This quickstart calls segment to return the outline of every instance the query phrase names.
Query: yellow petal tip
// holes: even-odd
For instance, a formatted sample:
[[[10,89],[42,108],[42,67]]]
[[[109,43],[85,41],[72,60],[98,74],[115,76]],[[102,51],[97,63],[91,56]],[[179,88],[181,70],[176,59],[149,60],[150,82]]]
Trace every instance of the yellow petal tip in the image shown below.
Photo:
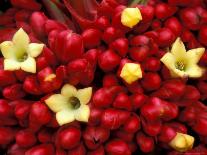
[[[142,20],[142,16],[140,10],[137,8],[126,8],[122,11],[121,18],[121,23],[125,26],[131,28],[135,26],[137,24]]]
[[[141,78],[142,78],[142,72],[141,68],[139,64],[131,63],[126,63],[123,67],[121,71],[120,77],[126,82],[129,84],[130,84]]]

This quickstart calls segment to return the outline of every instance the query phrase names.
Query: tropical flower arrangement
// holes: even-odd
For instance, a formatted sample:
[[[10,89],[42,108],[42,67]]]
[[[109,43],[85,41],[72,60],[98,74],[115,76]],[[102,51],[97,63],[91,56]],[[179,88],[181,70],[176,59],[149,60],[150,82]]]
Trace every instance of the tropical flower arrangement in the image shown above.
[[[6,1],[2,0],[0,4],[0,87],[1,91],[0,108],[0,154],[16,155],[123,155],[144,154],[159,155],[163,154],[170,155],[207,155],[207,55],[207,0],[60,0],[14,0]]]

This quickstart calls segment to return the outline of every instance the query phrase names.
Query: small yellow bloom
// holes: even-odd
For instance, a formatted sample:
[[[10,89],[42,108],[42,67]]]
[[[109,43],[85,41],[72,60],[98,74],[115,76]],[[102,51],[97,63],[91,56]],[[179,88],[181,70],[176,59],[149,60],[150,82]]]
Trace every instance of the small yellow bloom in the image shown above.
[[[175,42],[173,43],[172,47],[171,52],[167,52],[161,59],[161,60],[170,71],[172,77],[180,77],[184,78],[187,77],[194,78],[198,78],[202,76],[205,70],[204,68],[199,67],[197,63],[198,63],[203,54],[205,50],[204,48],[200,48],[192,49],[188,51],[187,52],[183,43],[180,38],[177,38]]]
[[[31,43],[30,42],[29,36],[26,33],[21,27],[14,35],[12,41],[5,41],[0,44],[0,49],[3,55],[4,59],[4,70],[8,70],[12,71],[21,69],[25,71],[26,72],[36,73],[36,62],[34,58],[40,55],[43,49],[44,45],[45,44]]]
[[[120,77],[126,82],[129,84],[130,84],[141,78],[142,78],[142,71],[140,65],[135,63],[126,63],[123,67],[121,71]]]
[[[123,10],[121,16],[121,23],[125,26],[131,28],[137,24],[142,20],[142,16],[140,10],[137,8],[127,8]]]
[[[56,113],[56,119],[60,126],[71,122],[75,120],[81,121],[84,122],[88,122],[88,121],[90,114],[90,109],[88,105],[86,104],[90,101],[92,94],[92,87],[90,87],[82,89],[77,90],[75,87],[69,84],[67,84],[63,86],[61,90],[61,94],[55,94],[46,99],[45,102],[50,109],[54,112]]]
[[[180,133],[178,132],[174,138],[170,141],[169,145],[177,151],[181,152],[185,152],[192,149],[194,142],[194,137],[191,136],[186,134]]]
[[[55,77],[56,79],[56,75],[54,74],[49,74],[49,75],[45,77],[44,81],[49,82],[51,82]]]

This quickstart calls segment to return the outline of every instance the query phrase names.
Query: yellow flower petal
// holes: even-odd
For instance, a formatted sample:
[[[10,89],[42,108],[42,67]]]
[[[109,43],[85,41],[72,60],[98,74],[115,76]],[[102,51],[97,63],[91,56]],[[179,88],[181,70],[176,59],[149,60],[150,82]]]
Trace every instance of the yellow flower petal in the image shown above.
[[[202,76],[204,74],[205,70],[206,69],[202,68],[195,64],[191,65],[189,65],[186,70],[186,74],[187,73],[189,77],[194,78],[198,78]]]
[[[173,43],[172,47],[171,52],[174,56],[177,61],[183,61],[183,59],[186,59],[186,50],[184,45],[180,38],[177,38],[175,42]]]
[[[189,64],[197,64],[204,53],[205,52],[205,48],[197,48],[195,49],[189,50],[187,53],[187,59]]]
[[[141,68],[139,64],[131,63],[126,63],[123,67],[121,71],[120,77],[126,82],[129,84],[130,84],[141,78],[142,78],[142,72]]]
[[[34,58],[30,57],[29,57],[23,62],[21,62],[21,69],[25,71],[25,72],[36,73],[36,62]]]
[[[40,55],[43,49],[44,45],[45,44],[31,43],[30,43],[28,47],[27,52],[31,57],[36,57]]]
[[[29,37],[25,31],[21,28],[14,34],[12,41],[14,45],[17,49],[16,53],[15,53],[17,58],[21,58],[24,54],[26,51],[28,47],[30,41]]]
[[[56,74],[52,74],[54,73],[47,75],[44,79],[44,81],[51,82],[55,77],[56,79]]]
[[[125,26],[131,28],[137,24],[142,20],[142,16],[140,10],[137,8],[127,8],[125,9],[124,9],[121,15],[121,23]]]
[[[62,110],[70,108],[70,104],[69,106],[67,99],[68,101],[68,99],[60,94],[55,94],[49,97],[49,98],[45,100],[45,102],[50,109],[54,112],[58,112]]]
[[[57,113],[56,114],[56,119],[57,121],[60,126],[74,121],[75,119],[73,111],[69,110],[63,110]]]
[[[89,122],[88,121],[90,114],[90,109],[88,105],[86,105],[82,104],[74,113],[75,115],[75,119],[79,121],[85,122]]]
[[[168,52],[160,59],[161,63],[162,61],[168,69],[175,69],[175,66],[176,60],[173,54]]]
[[[4,58],[9,59],[10,58],[14,58],[15,56],[16,49],[15,48],[13,42],[9,41],[4,41],[4,42],[0,44],[1,51]]]
[[[169,145],[177,151],[181,152],[185,152],[189,150],[193,147],[194,139],[195,138],[191,136],[186,134],[181,133],[177,133],[175,137],[173,138],[169,144]]]
[[[20,68],[21,63],[13,59],[4,59],[4,70],[14,71],[15,70],[19,70]]]
[[[81,104],[86,104],[90,101],[92,94],[92,87],[87,87],[89,88],[80,89],[78,90],[76,95],[75,96],[79,99]]]
[[[68,97],[69,98],[76,95],[77,91],[77,89],[73,86],[69,84],[65,84],[62,88],[61,90],[61,94],[64,96]]]

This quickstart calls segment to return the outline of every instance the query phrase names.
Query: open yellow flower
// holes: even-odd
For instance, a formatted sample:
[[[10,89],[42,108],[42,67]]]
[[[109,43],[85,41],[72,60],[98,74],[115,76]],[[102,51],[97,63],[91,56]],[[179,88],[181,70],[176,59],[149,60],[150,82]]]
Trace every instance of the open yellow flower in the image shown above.
[[[180,133],[178,132],[174,138],[170,141],[169,145],[177,151],[181,152],[185,152],[192,149],[194,142],[194,137],[191,136],[186,134]]]
[[[121,18],[121,23],[125,26],[131,28],[135,26],[137,24],[142,20],[142,16],[140,10],[137,8],[126,8],[122,11]]]
[[[77,90],[75,87],[69,84],[67,84],[63,86],[61,90],[61,94],[55,94],[46,99],[45,102],[52,111],[56,113],[56,119],[60,126],[71,122],[75,120],[84,122],[88,122],[88,121],[90,114],[90,109],[88,105],[86,104],[90,101],[92,94],[92,87],[90,87],[82,89]]]
[[[187,77],[194,78],[198,78],[202,76],[205,70],[205,69],[201,67],[197,64],[202,56],[205,50],[204,48],[200,48],[192,49],[188,51],[187,52],[183,43],[180,38],[177,38],[175,42],[173,44],[171,50],[171,52],[167,52],[161,59],[161,60],[170,71],[172,77],[180,77],[184,78]]]
[[[12,41],[5,41],[0,44],[0,48],[4,58],[4,70],[8,70],[12,71],[21,69],[25,71],[26,72],[36,73],[36,62],[34,58],[40,55],[43,49],[44,45],[45,44],[31,43],[29,37],[25,31],[21,28],[14,34]]]

